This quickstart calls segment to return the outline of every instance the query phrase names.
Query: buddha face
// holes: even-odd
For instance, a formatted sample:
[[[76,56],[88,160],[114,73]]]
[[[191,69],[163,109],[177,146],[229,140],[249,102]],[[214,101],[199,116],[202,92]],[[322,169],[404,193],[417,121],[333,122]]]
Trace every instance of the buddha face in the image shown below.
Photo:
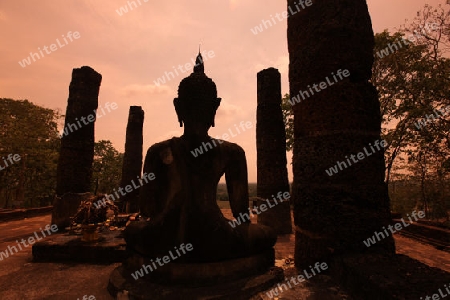
[[[185,123],[185,128],[194,129],[198,132],[202,132],[207,131],[212,125],[214,128],[214,122],[216,111],[220,104],[221,99],[217,97],[217,91],[215,83],[210,78],[205,75],[203,62],[200,52],[196,61],[197,63],[192,73],[181,81],[178,90],[178,98],[174,98],[174,104],[180,126],[181,128]]]
[[[189,99],[177,98],[174,99],[174,104],[178,119],[180,123],[180,127],[182,127],[183,123],[187,126],[193,126],[197,127],[200,126],[205,128],[208,130],[211,126],[214,127],[214,122],[216,111],[220,104],[221,98],[207,99],[193,96]]]
[[[187,127],[193,126],[202,126],[207,129],[214,125],[214,120],[217,108],[219,107],[221,99],[217,97],[217,92],[215,83],[203,73],[192,73],[190,76],[182,80],[179,86],[178,93],[178,98],[174,98],[174,104],[181,127],[184,123]]]

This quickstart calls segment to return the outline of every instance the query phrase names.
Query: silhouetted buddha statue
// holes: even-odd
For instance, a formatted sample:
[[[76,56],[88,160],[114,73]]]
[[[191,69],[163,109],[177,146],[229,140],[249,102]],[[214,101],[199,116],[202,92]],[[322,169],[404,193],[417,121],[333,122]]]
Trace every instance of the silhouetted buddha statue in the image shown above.
[[[140,198],[140,213],[150,221],[134,222],[128,226],[124,233],[128,249],[148,257],[163,255],[181,244],[191,243],[194,249],[176,261],[193,262],[210,262],[247,256],[264,252],[273,247],[276,241],[276,235],[270,227],[252,224],[247,220],[233,228],[221,212],[216,201],[217,186],[221,177],[225,175],[231,209],[235,218],[240,218],[240,214],[249,214],[249,200],[246,158],[243,149],[236,144],[211,138],[208,134],[209,128],[214,125],[216,111],[220,104],[215,83],[205,75],[201,54],[199,54],[193,72],[179,84],[178,97],[174,99],[174,105],[181,128],[184,124],[184,135],[152,145],[148,150],[144,165],[144,173],[155,173],[155,179],[142,187]],[[204,145],[209,149],[202,154],[193,155],[191,151]]]

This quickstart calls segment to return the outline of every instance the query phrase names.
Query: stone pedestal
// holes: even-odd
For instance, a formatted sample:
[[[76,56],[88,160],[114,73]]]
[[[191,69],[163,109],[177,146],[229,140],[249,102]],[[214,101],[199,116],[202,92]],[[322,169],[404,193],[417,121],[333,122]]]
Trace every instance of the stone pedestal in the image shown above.
[[[274,266],[274,249],[265,253],[245,258],[236,259],[213,263],[196,263],[192,264],[171,262],[161,267],[156,264],[157,269],[147,272],[143,271],[143,276],[136,280],[131,274],[136,275],[136,271],[141,269],[145,265],[152,265],[154,261],[136,254],[127,259],[122,266],[115,269],[110,278],[108,289],[113,296],[123,292],[133,299],[248,299],[252,296],[270,287],[284,278],[283,270]]]
[[[372,252],[395,253],[393,237],[387,237],[369,248],[362,242],[391,223],[387,186],[384,182],[384,150],[372,152],[370,146],[380,139],[381,124],[380,107],[376,90],[370,82],[373,59],[374,38],[366,0],[340,1],[315,0],[312,5],[288,18],[288,46],[290,58],[289,76],[291,97],[301,97],[300,103],[294,104],[294,138],[293,165],[294,181],[293,190],[294,216],[296,227],[296,239],[295,262],[298,267],[329,259],[333,256],[341,254]],[[352,156],[364,151],[365,147],[372,153],[332,175],[325,172],[339,162],[346,162]],[[294,8],[296,0],[288,0],[288,6]],[[350,76],[337,76],[347,69]]]
[[[258,85],[257,90],[257,123],[256,127],[257,149],[257,196],[274,202],[273,197],[276,198],[278,193],[290,192],[287,172],[286,147],[286,136],[281,107],[281,76],[277,69],[269,68],[258,73],[257,78]],[[279,234],[287,234],[292,233],[292,224],[290,210],[290,198],[280,204],[280,201],[273,207],[258,215],[258,223],[272,227]]]
[[[33,262],[59,262],[66,263],[74,262],[84,264],[104,264],[121,263],[127,258],[126,247],[126,243],[121,235],[123,231],[111,231],[107,229],[99,233],[98,240],[91,242],[85,242],[80,235],[75,235],[68,233],[52,235],[44,240],[36,242],[32,248]]]

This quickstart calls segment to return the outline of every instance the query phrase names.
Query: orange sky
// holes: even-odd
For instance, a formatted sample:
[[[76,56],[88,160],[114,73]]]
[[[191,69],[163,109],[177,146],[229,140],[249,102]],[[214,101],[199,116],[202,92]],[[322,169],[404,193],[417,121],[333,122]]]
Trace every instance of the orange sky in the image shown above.
[[[239,144],[246,150],[249,172],[249,182],[256,182],[256,145],[255,136],[256,104],[256,75],[258,71],[270,67],[278,68],[282,75],[282,93],[288,92],[288,58],[285,20],[256,35],[250,30],[272,15],[286,11],[286,1],[226,0],[155,1],[151,0],[135,0],[137,7],[121,15],[116,11],[127,4],[127,0],[44,0],[36,1],[14,0],[0,0],[0,34],[1,38],[0,77],[0,98],[27,99],[39,105],[65,112],[72,69],[88,65],[103,75],[99,99],[99,108],[107,102],[116,102],[119,107],[96,121],[96,140],[109,139],[119,151],[123,151],[129,105],[141,105],[145,112],[144,135],[144,150],[156,142],[182,133],[172,105],[180,80],[190,74],[190,70],[158,86],[154,82],[175,67],[188,63],[196,56],[199,42],[204,50],[215,55],[205,60],[205,73],[216,82],[219,96],[223,99],[216,118],[216,127],[210,130],[210,136],[220,136],[242,121],[253,123],[253,128],[228,140]],[[379,32],[386,28],[393,31],[407,19],[412,19],[424,4],[424,0],[368,0],[374,31]],[[39,47],[44,56],[23,68],[18,62],[28,57],[31,52],[39,52]],[[433,5],[444,4],[446,0],[430,0],[426,3]],[[79,39],[66,37],[69,31],[79,33]],[[290,158],[288,154],[290,179],[291,181]],[[43,50],[45,45],[49,54]],[[57,44],[50,49],[51,44]]]

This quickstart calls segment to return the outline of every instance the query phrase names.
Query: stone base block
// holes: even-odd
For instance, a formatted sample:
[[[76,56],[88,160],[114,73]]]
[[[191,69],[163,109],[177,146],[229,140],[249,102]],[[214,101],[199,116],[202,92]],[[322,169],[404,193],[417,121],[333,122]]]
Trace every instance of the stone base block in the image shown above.
[[[151,261],[135,255],[131,257],[121,266],[115,269],[110,277],[108,288],[111,295],[116,296],[120,292],[128,295],[129,299],[218,299],[248,299],[253,295],[265,290],[284,279],[282,268],[274,267],[273,248],[271,252],[244,258],[211,263],[180,263],[172,262],[149,272],[136,280],[131,274],[141,269],[143,264]]]
[[[99,233],[99,239],[94,242],[83,242],[80,235],[59,234],[49,237],[42,241],[35,243],[32,248],[33,260],[35,262],[73,261],[87,263],[106,263],[123,262],[126,257],[126,244],[124,240],[121,236],[122,231],[107,231]]]
[[[124,263],[125,272],[133,273],[137,270],[141,269],[144,265],[155,266],[143,277],[154,282],[162,282],[171,281],[169,282],[195,286],[200,286],[214,284],[225,281],[230,281],[248,276],[260,274],[265,272],[275,264],[274,251],[275,250],[271,249],[264,253],[243,258],[233,259],[218,262],[204,263],[179,263],[175,260],[161,267],[156,263],[156,259],[149,259],[137,254],[131,255]]]

